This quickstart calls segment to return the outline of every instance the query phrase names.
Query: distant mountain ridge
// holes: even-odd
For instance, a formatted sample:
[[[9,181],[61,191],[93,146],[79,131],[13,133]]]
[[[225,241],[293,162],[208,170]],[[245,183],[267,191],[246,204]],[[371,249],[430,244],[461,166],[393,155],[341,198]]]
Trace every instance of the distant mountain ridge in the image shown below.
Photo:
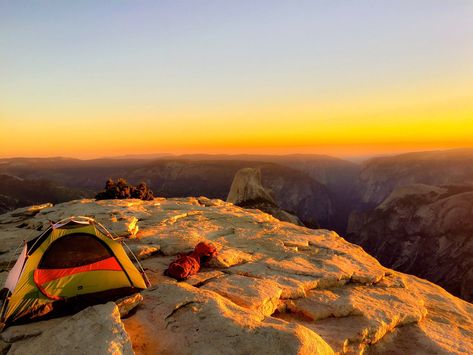
[[[306,226],[332,229],[345,236],[350,241],[361,245],[382,261],[386,266],[417,274],[442,285],[455,294],[468,298],[471,293],[462,284],[461,270],[466,270],[469,246],[472,240],[467,221],[473,218],[473,213],[468,208],[468,191],[463,191],[473,180],[473,149],[409,153],[396,156],[374,158],[359,164],[319,155],[253,156],[249,155],[229,156],[188,155],[179,158],[171,157],[156,159],[101,159],[85,160],[61,158],[28,158],[0,159],[0,180],[9,181],[0,192],[0,212],[34,203],[57,202],[92,196],[102,188],[107,179],[122,177],[134,184],[144,181],[159,196],[167,197],[206,196],[223,199],[227,197],[235,173],[242,168],[260,168],[264,188],[270,190],[280,208],[297,216]],[[418,191],[401,199],[396,197],[411,186],[424,185],[433,190],[433,197],[425,198]],[[444,260],[463,265],[449,276],[443,276]],[[423,221],[423,227],[405,221],[402,216],[408,211]],[[458,223],[456,231],[446,231],[443,224],[445,212],[449,220]],[[450,199],[435,194],[438,188],[455,192]],[[416,254],[414,245],[423,250]],[[429,265],[430,271],[426,271],[422,265]],[[457,206],[461,206],[445,210],[445,206]],[[422,234],[412,235],[412,229]],[[39,194],[39,186],[46,191]],[[442,247],[454,242],[450,248]],[[26,201],[24,191],[29,191]],[[427,216],[437,216],[437,221]],[[34,188],[25,188],[24,183]]]
[[[295,214],[308,226],[322,225],[327,228],[335,229],[344,228],[347,218],[347,212],[338,213],[336,204],[337,194],[332,192],[323,184],[313,177],[307,167],[320,166],[319,173],[324,175],[329,182],[335,181],[339,171],[346,164],[348,174],[354,175],[354,164],[337,159],[311,155],[309,164],[302,161],[299,155],[297,161],[288,160],[287,156],[281,157],[267,157],[268,160],[281,160],[281,163],[259,161],[260,156],[253,156],[252,159],[243,161],[234,159],[226,160],[211,159],[207,160],[195,160],[198,156],[176,159],[169,158],[157,159],[100,159],[86,160],[59,158],[28,158],[0,159],[0,173],[16,176],[27,179],[41,179],[53,182],[59,187],[72,188],[80,191],[77,197],[91,197],[102,188],[105,181],[109,178],[123,177],[133,184],[143,181],[159,196],[170,197],[180,197],[200,195],[225,199],[229,191],[233,177],[237,170],[247,167],[261,168],[264,186],[272,190],[281,208]],[[35,203],[48,202],[36,199]],[[331,191],[344,190],[340,188]],[[341,219],[338,215],[345,215]]]
[[[21,207],[44,202],[49,202],[56,203],[85,197],[85,194],[80,191],[73,188],[68,188],[61,186],[57,186],[54,182],[42,179],[25,179],[5,174],[0,174],[0,214]]]
[[[436,186],[446,185],[454,183],[462,183],[473,181],[473,149],[455,149],[455,150],[421,152],[408,153],[390,157],[383,157],[370,159],[362,165],[356,189],[358,191],[361,202],[374,206],[382,202],[392,191],[398,187],[408,185],[415,183],[421,183]]]

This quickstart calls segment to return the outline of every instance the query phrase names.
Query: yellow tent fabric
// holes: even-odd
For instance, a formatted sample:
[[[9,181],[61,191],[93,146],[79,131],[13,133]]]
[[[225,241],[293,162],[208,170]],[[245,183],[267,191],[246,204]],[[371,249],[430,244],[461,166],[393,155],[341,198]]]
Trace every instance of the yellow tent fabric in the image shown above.
[[[26,244],[26,256],[18,260],[14,268],[17,274],[20,268],[21,272],[18,276],[14,275],[9,279],[18,278],[10,282],[9,296],[4,304],[0,321],[6,324],[29,321],[45,316],[56,310],[66,310],[91,304],[105,302],[115,298],[136,292],[147,288],[147,284],[144,278],[128,257],[120,241],[113,238],[105,228],[90,218],[82,218],[72,217],[64,222],[56,224],[36,238]]]

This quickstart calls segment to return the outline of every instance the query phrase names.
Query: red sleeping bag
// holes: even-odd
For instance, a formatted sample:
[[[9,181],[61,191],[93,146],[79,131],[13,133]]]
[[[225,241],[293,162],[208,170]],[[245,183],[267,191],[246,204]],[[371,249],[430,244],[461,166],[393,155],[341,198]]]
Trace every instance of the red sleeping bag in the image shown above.
[[[199,242],[196,246],[193,252],[187,255],[180,256],[177,260],[173,261],[165,272],[166,275],[174,278],[178,280],[183,280],[187,278],[192,275],[196,274],[200,269],[201,265],[209,261],[212,257],[216,255],[217,253],[215,246],[210,243],[204,242]]]

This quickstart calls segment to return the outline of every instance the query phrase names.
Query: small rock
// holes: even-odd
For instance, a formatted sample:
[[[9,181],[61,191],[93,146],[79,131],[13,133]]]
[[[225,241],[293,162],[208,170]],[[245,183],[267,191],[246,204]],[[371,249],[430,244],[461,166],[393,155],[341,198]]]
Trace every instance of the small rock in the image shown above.
[[[145,259],[153,255],[159,251],[160,250],[160,246],[155,244],[133,244],[131,245],[127,243],[129,246],[131,250],[136,257],[141,260]],[[129,252],[128,254],[132,259],[132,254],[131,256]]]
[[[118,219],[117,216],[113,215],[110,220],[104,223],[104,225],[114,236],[118,237],[131,238],[135,238],[139,230],[138,224],[138,219],[133,216],[121,216],[120,215]]]
[[[210,199],[206,197],[200,196],[202,197],[197,198],[197,202],[198,201],[200,205],[207,207],[215,207],[224,206],[228,204],[228,203],[222,200],[218,199]]]
[[[140,293],[136,293],[136,294],[126,297],[120,299],[116,301],[115,302],[118,308],[120,313],[120,317],[123,318],[125,317],[135,308],[143,301],[143,297]]]
[[[44,203],[46,204],[35,205],[27,207],[17,209],[12,212],[11,211],[11,216],[14,217],[30,217],[35,215],[43,209],[52,207],[54,205],[51,203]]]

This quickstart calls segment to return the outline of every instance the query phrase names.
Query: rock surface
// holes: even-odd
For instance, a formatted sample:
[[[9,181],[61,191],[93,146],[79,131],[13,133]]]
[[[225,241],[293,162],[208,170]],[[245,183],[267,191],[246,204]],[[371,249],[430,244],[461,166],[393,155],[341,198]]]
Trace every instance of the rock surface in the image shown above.
[[[222,201],[203,198],[184,198],[180,199],[157,199],[148,202],[136,200],[74,201],[43,209],[33,216],[26,216],[20,221],[10,213],[0,216],[0,242],[7,252],[0,255],[0,260],[23,239],[32,238],[52,221],[76,214],[92,216],[107,226],[114,216],[120,215],[124,221],[137,217],[140,230],[130,244],[156,247],[159,251],[148,255],[142,262],[153,286],[142,293],[143,301],[121,321],[118,308],[111,304],[89,308],[73,316],[7,328],[0,336],[12,354],[22,349],[35,349],[46,344],[57,352],[64,346],[75,347],[75,337],[66,332],[72,329],[89,334],[91,339],[79,345],[84,353],[113,353],[117,347],[110,346],[110,342],[121,344],[123,353],[129,351],[127,340],[121,329],[126,329],[136,354],[170,353],[177,354],[260,354],[265,353],[288,354],[377,353],[413,353],[422,354],[473,353],[473,305],[457,298],[430,282],[385,268],[359,247],[349,243],[335,233],[327,230],[313,230],[278,220],[268,214],[255,210],[247,210]],[[200,241],[211,241],[219,250],[219,256],[197,274],[182,283],[162,275],[164,271],[177,254],[190,251]],[[102,322],[97,321],[108,336],[98,339],[89,333],[97,310],[108,307]],[[53,329],[62,334],[60,339],[50,334]],[[83,312],[92,313],[85,318]],[[109,329],[116,329],[112,336]]]
[[[73,355],[78,354],[133,354],[131,342],[120,319],[120,315],[118,307],[112,302],[102,305],[98,305],[90,307],[70,317],[65,318],[62,322],[56,322],[56,325],[45,329],[37,335],[14,343],[9,350],[8,354],[69,354]]]
[[[376,256],[382,264],[403,272],[411,273],[439,284],[450,292],[469,301],[473,300],[473,185],[459,185],[439,187],[421,184],[416,184],[397,188],[375,209],[367,212],[353,214],[349,223],[347,239],[363,246],[370,254]]]

